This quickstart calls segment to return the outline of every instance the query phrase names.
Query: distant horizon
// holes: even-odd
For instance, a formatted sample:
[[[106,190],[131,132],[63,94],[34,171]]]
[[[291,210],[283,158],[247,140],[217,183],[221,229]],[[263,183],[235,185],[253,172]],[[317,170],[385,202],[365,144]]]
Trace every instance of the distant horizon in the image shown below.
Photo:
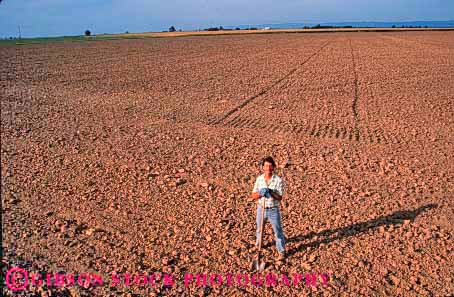
[[[177,31],[187,32],[204,30],[210,28],[219,28],[220,26],[228,30],[239,28],[243,30],[249,27],[253,28],[261,29],[272,26],[271,29],[290,29],[303,28],[303,26],[327,25],[338,26],[352,24],[389,24],[389,25],[393,24],[401,26],[403,24],[426,23],[447,23],[451,22],[453,23],[446,27],[427,27],[430,28],[454,28],[454,24],[454,20],[406,20],[402,21],[350,21],[332,22],[328,21],[322,22],[289,22],[273,23],[251,24],[225,25],[221,25],[213,27],[204,27],[188,29],[184,29],[175,27]],[[21,38],[25,39],[38,38],[47,38],[70,37],[83,36],[85,30],[89,30],[92,35],[112,35],[129,33],[133,34],[148,33],[166,32],[169,30],[149,31],[129,31],[127,30],[123,32],[95,32],[90,28],[88,28],[83,30],[80,34],[66,35],[52,35],[30,36],[26,36],[22,35]],[[0,36],[0,39],[11,39],[9,38],[17,39],[19,36]],[[390,28],[390,26],[387,27],[373,26],[371,28]],[[360,28],[362,27],[353,26],[353,28]],[[290,26],[284,26],[287,25],[294,25],[294,27]]]
[[[276,25],[288,25],[292,24],[299,25],[314,25],[321,24],[319,25],[330,24],[370,24],[374,23],[379,24],[388,24],[421,23],[426,23],[453,22],[452,26],[454,26],[454,20],[414,20],[392,21],[369,21],[340,21],[339,22],[327,21],[319,22],[315,21],[297,22],[292,22],[270,23],[256,24],[253,26]],[[240,26],[246,26],[249,24],[237,25]],[[229,28],[235,26],[225,26]]]
[[[82,35],[86,29],[95,34],[115,34],[129,32],[134,33],[167,31],[171,26],[184,31],[193,31],[222,26],[228,28],[247,26],[260,26],[264,24],[290,24],[367,23],[439,22],[454,22],[454,0],[434,0],[429,2],[424,0],[346,0],[341,2],[334,0],[284,0],[277,2],[270,0],[252,0],[248,1],[232,0],[209,1],[205,0],[176,0],[169,2],[153,0],[132,0],[128,1],[116,0],[81,0],[77,1],[65,0],[2,0],[0,4],[0,38],[19,37],[19,32],[22,38],[45,37],[74,36]]]

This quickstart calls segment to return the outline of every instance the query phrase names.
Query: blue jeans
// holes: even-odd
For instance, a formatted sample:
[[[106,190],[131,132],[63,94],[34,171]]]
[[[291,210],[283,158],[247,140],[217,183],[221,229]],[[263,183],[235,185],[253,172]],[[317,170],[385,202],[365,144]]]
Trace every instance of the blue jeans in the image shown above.
[[[278,207],[265,210],[264,217],[264,221],[263,228],[265,228],[266,223],[267,219],[271,224],[274,232],[277,250],[280,252],[284,252],[286,242],[281,222],[281,216],[280,211]],[[258,246],[259,241],[260,237],[260,230],[261,218],[262,208],[260,205],[257,207],[256,224],[257,225],[256,232],[256,245]]]

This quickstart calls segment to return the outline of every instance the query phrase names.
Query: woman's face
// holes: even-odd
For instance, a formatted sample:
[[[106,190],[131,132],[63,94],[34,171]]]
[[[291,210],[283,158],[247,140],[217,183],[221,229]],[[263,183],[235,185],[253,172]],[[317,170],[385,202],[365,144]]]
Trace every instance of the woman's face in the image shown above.
[[[264,173],[269,174],[270,174],[274,171],[274,167],[271,163],[267,162],[264,162],[263,169]]]

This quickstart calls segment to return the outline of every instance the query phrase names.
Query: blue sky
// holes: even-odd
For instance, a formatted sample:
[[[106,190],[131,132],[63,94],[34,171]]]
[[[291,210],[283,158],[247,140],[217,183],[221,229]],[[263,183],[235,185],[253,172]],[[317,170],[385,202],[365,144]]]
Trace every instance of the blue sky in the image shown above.
[[[448,0],[346,0],[342,1],[330,0],[219,0],[169,0],[165,1],[143,0],[15,0],[3,0],[0,4],[0,37],[18,36],[19,25],[23,37],[74,35],[81,35],[88,28],[94,33],[111,33],[159,31],[166,30],[172,25],[179,29],[187,30],[217,26],[231,26],[253,24],[299,22],[309,22],[314,23],[352,21],[401,21],[424,20],[454,20],[454,0]]]

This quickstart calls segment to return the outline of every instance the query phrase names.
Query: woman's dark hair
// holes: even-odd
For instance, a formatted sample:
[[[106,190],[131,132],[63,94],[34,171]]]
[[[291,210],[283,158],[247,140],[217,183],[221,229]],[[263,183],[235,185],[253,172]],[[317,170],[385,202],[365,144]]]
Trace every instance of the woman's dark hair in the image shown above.
[[[267,162],[273,165],[273,168],[277,167],[276,166],[276,164],[274,160],[271,156],[266,156],[268,157],[263,158],[261,162],[260,163],[260,167],[263,167],[265,163],[266,162]]]

